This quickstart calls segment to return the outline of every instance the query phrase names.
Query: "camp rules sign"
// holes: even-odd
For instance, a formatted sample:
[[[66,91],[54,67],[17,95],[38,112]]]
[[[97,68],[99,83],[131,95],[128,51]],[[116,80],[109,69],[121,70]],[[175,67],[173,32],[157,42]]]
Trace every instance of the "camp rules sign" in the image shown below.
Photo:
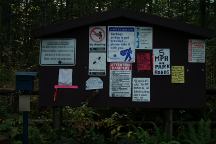
[[[189,41],[188,48],[188,61],[192,63],[205,63],[205,41],[201,40],[194,39],[190,39]]]
[[[132,64],[128,63],[110,63],[110,85],[109,96],[112,97],[131,97],[131,84],[132,68]]]
[[[153,49],[153,75],[170,75],[170,49]]]
[[[107,61],[110,62],[126,62],[131,63],[135,62],[135,27],[133,26],[109,26],[108,29],[108,52]]]

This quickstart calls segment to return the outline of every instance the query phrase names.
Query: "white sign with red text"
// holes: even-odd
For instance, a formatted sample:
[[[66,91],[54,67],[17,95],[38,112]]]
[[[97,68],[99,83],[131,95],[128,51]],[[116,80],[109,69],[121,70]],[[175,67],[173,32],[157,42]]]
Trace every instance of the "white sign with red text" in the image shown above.
[[[131,97],[131,84],[132,68],[132,64],[128,63],[110,63],[110,75],[109,92],[109,96],[112,97]]]
[[[205,63],[205,42],[204,40],[190,39],[188,45],[188,62],[195,63]]]

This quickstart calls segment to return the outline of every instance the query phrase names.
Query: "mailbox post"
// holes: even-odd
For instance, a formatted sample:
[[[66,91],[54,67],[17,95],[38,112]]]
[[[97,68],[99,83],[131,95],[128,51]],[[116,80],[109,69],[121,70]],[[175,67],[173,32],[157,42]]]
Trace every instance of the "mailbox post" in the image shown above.
[[[19,97],[19,111],[23,112],[23,144],[28,144],[28,113],[30,110],[30,96],[26,94],[31,94],[32,90],[33,92],[34,84],[34,80],[37,74],[37,72],[16,72],[16,91],[18,91],[20,92]],[[23,94],[25,95],[22,95]]]

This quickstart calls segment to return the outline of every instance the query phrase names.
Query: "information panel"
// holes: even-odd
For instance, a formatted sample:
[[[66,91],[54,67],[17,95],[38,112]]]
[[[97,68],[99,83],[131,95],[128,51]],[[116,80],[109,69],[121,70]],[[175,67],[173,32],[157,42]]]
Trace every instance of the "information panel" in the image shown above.
[[[133,78],[133,92],[132,101],[135,102],[150,102],[150,78]]]
[[[136,49],[152,49],[152,45],[153,33],[152,27],[136,27]]]
[[[110,88],[109,92],[110,92],[109,96],[112,97],[131,97],[131,84],[132,68],[132,64],[126,63],[110,63]]]
[[[171,82],[174,83],[185,83],[185,77],[184,70],[184,66],[172,66],[172,67],[171,71],[172,69]]]
[[[205,41],[203,40],[191,39],[189,40],[188,49],[188,61],[192,63],[205,63]]]
[[[101,52],[102,53],[98,52],[91,52],[93,53],[89,53],[89,75],[92,76],[105,76],[106,74],[106,53],[104,52],[105,53]]]
[[[128,62],[130,63],[135,62],[135,27],[133,26],[109,26],[108,29],[108,50],[107,61],[110,62]]]
[[[42,65],[75,65],[76,47],[76,40],[74,39],[47,39],[45,40],[41,40],[40,64]]]
[[[94,27],[90,27],[89,30],[89,51],[92,52],[105,52],[106,50],[106,26],[92,26]]]
[[[153,74],[156,75],[170,75],[170,49],[153,49]]]

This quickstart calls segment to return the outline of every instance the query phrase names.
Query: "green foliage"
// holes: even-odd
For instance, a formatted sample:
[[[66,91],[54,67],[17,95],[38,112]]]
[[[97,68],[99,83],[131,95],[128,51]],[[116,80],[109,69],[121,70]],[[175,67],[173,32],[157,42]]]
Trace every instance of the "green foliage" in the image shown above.
[[[139,127],[135,130],[134,135],[134,136],[137,142],[141,144],[154,144],[156,139],[153,139],[149,133],[147,131],[140,127]]]
[[[162,142],[159,144],[182,144],[178,141],[171,140],[173,141],[166,142]]]
[[[130,133],[130,137],[136,141],[136,143],[141,144],[180,144],[180,142],[175,140],[170,140],[164,132],[155,125],[154,128],[154,133],[151,133],[151,134],[146,130],[145,130],[141,127],[135,128],[135,131],[131,132]]]
[[[4,65],[0,65],[0,88],[12,87],[14,86],[13,82],[14,84],[14,77],[15,79],[14,71],[8,67]]]
[[[215,137],[216,135],[212,130],[211,125],[211,121],[209,120],[206,121],[202,119],[196,124],[189,124],[187,128],[187,130],[186,128],[183,135],[183,139],[179,139],[183,142],[181,143],[190,144],[208,144],[215,143],[216,141]]]
[[[216,38],[214,38],[212,39],[207,41],[206,54],[206,60],[207,58],[206,65],[206,81],[207,79],[206,87],[209,88],[216,88],[216,65],[215,61],[216,49]]]
[[[32,144],[84,144],[88,143],[101,144],[164,144],[212,144],[216,142],[216,137],[215,128],[212,128],[211,121],[207,120],[208,121],[202,120],[197,123],[191,123],[186,127],[176,133],[175,137],[173,137],[171,141],[164,132],[162,128],[157,126],[153,121],[151,124],[151,128],[147,128],[144,126],[140,126],[144,123],[139,123],[134,121],[131,116],[127,115],[131,112],[111,112],[111,115],[107,114],[103,116],[99,112],[85,104],[81,106],[76,108],[66,107],[63,110],[64,115],[63,118],[63,123],[61,128],[57,130],[52,128],[52,123],[47,121],[43,122],[30,122],[29,131],[29,142]],[[4,134],[10,138],[12,144],[17,144],[21,143],[22,125],[21,117],[16,119],[12,116],[5,119],[1,120],[0,125],[0,135]],[[45,110],[48,115],[49,111]]]
[[[8,137],[9,137],[10,141],[12,144],[16,144],[20,143],[22,130],[21,127],[22,126],[21,123],[20,119],[18,116],[17,119],[11,118],[10,117],[0,122],[0,134],[2,134]]]
[[[39,129],[38,129],[34,127],[29,127],[29,142],[32,144],[41,144],[42,142],[42,137],[41,137]]]
[[[91,108],[89,107],[85,104],[84,103],[81,107],[73,108],[69,107],[65,107],[63,111],[65,115],[64,115],[68,120],[68,122],[64,123],[68,126],[61,129],[61,132],[65,133],[66,138],[67,137],[71,137],[69,141],[73,141],[73,143],[81,144],[90,143],[101,144],[105,143],[105,139],[103,135],[103,134],[100,133],[98,127],[99,127],[98,123],[95,119],[100,115]]]
[[[121,139],[125,139],[129,140],[130,138],[130,133],[134,128],[134,122],[127,116],[129,115],[123,114],[119,114],[118,112],[114,112],[110,117],[102,119],[100,123],[100,127],[102,127],[104,129],[108,130],[108,134],[110,135],[112,141],[117,142],[123,140]]]
[[[7,96],[0,96],[0,122],[1,120],[2,119],[8,115],[9,109],[9,105],[5,105],[8,103],[8,99]]]

